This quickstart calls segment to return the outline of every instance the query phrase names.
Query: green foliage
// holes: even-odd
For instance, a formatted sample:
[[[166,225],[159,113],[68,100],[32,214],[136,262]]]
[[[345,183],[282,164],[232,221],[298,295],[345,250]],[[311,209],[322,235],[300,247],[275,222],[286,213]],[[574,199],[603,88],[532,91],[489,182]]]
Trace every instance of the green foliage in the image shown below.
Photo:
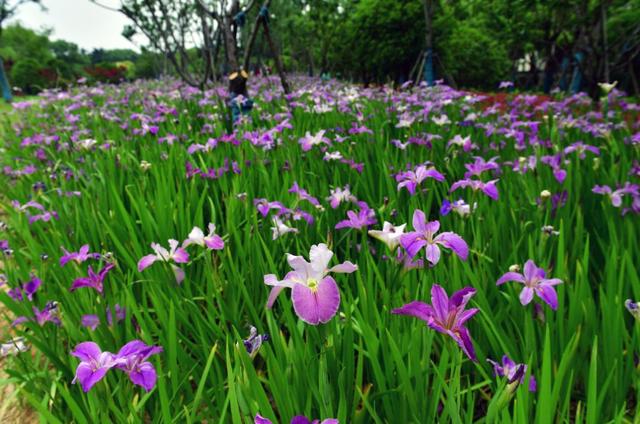
[[[42,66],[48,62],[53,56],[50,46],[47,32],[40,33],[17,24],[13,24],[2,30],[0,37],[0,55],[6,60],[10,60],[16,62],[25,59],[31,59],[37,62]]]
[[[420,47],[423,43],[423,27],[414,23],[424,21],[421,2],[408,0],[364,0],[359,2],[346,23],[344,36],[342,40],[341,50],[343,57],[349,58],[349,67],[354,71],[350,72],[345,68],[345,73],[371,80],[382,81],[389,77],[396,79],[402,76],[407,77],[420,52]]]
[[[529,96],[510,96],[501,103],[515,105],[529,121],[538,121],[535,138],[551,142],[554,148],[526,144],[523,151],[499,131],[488,132],[485,125],[506,126],[502,112],[484,115],[485,103],[469,101],[466,93],[438,89],[401,91],[363,90],[335,82],[299,81],[293,102],[276,96],[265,80],[251,87],[257,106],[250,121],[237,124],[239,144],[220,142],[214,151],[186,154],[186,145],[224,138],[224,99],[195,93],[172,81],[74,89],[70,97],[20,111],[20,126],[7,125],[0,165],[21,169],[34,161],[37,172],[0,176],[7,229],[0,234],[15,252],[3,259],[10,288],[27,280],[32,271],[44,281],[32,304],[42,308],[47,300],[58,300],[63,326],[30,322],[14,330],[25,336],[34,350],[2,363],[23,396],[46,422],[186,423],[191,422],[248,423],[257,412],[284,424],[295,414],[339,418],[341,423],[479,423],[634,422],[640,386],[635,358],[640,351],[640,323],[624,310],[624,298],[640,299],[638,215],[621,215],[608,198],[591,192],[594,185],[638,180],[628,174],[639,154],[627,141],[637,130],[625,123],[630,107],[613,103],[607,123],[582,98],[562,99],[550,106],[556,113],[543,120]],[[368,237],[365,230],[335,230],[335,224],[356,206],[347,203],[334,210],[324,200],[331,188],[350,184],[351,193],[374,208],[379,222],[407,223],[416,208],[441,221],[441,230],[458,232],[471,246],[467,262],[445,252],[437,266],[405,271],[382,244]],[[264,306],[270,289],[263,282],[264,274],[288,272],[286,253],[306,255],[311,244],[327,242],[335,253],[334,264],[348,259],[360,267],[355,274],[336,276],[342,299],[338,317],[317,328],[302,323],[294,313],[288,290],[269,311]],[[148,393],[132,385],[121,371],[113,371],[87,394],[71,383],[78,360],[68,354],[78,342],[92,340],[112,352],[134,337],[163,346],[165,351],[151,359],[159,374],[157,387]],[[468,285],[478,289],[470,304],[481,311],[468,322],[480,362],[470,363],[453,343],[415,319],[393,315],[390,310],[414,299],[428,301],[432,284],[440,283],[450,292]],[[227,243],[223,251],[211,253],[191,247],[185,282],[177,286],[170,265],[159,262],[139,273],[136,264],[154,240],[165,245],[168,238],[184,239],[195,224],[203,229],[211,221]],[[477,205],[470,217],[440,216],[438,208],[475,154],[501,162],[498,202],[470,190],[454,193]],[[530,257],[547,270],[548,276],[560,278],[558,311],[521,305],[516,282],[496,287],[496,279],[513,264],[521,264]],[[88,288],[69,292],[71,281],[87,273],[87,263],[58,266],[62,246],[73,251],[86,243],[118,264],[106,278],[104,298]],[[316,223],[289,222],[300,231],[272,240],[271,221],[258,215],[252,199],[278,200],[293,208],[312,210]],[[325,161],[319,147],[304,153],[296,142],[308,132],[327,130],[326,136],[335,142],[338,128],[349,128],[365,124],[374,134],[350,134],[344,143],[334,142],[330,149],[365,165],[361,174],[338,161]],[[428,160],[446,175],[446,182],[425,181],[414,197],[397,188],[391,172]],[[536,377],[539,391],[531,393],[493,376],[486,358],[498,359],[503,354],[528,365],[527,377]],[[577,140],[601,148],[597,162],[591,152],[566,154],[562,163],[567,178],[560,184],[540,157],[559,152]],[[33,199],[58,212],[59,218],[31,224],[9,201]],[[213,179],[185,177],[185,162],[204,169],[220,168],[226,159],[238,162],[242,172]],[[432,115],[447,114],[454,123],[441,126],[429,119],[416,121],[407,128],[396,128],[400,107],[418,116],[429,101]],[[250,323],[271,337],[254,358],[249,357],[241,344]],[[321,201],[326,210],[316,210],[287,190],[295,182]],[[141,124],[131,116],[160,116],[158,135],[134,133]],[[389,142],[426,134],[441,136],[431,146],[412,144],[401,150]],[[31,314],[32,302],[14,302],[2,290],[0,298],[14,316]],[[541,190],[568,191],[567,203],[551,212],[552,200],[539,200]],[[127,320],[107,326],[105,307],[117,304],[127,309]],[[446,144],[457,134],[471,137],[481,150],[468,152]],[[282,144],[264,150],[243,138],[244,134],[274,137]],[[521,155],[537,157],[537,167],[521,173],[511,169]],[[60,140],[40,145],[22,143],[27,136],[36,141],[45,128]],[[98,314],[102,324],[92,331],[81,325],[82,314]],[[75,136],[81,132],[99,145],[87,150]],[[158,143],[167,134],[185,136],[184,142]],[[479,117],[473,125],[456,125],[473,111]],[[286,110],[291,129],[275,130]],[[41,148],[48,162],[39,165],[32,157]],[[57,190],[81,192],[81,196],[61,197]],[[551,224],[559,234],[547,235],[540,229]],[[38,181],[46,182],[45,191],[33,191]],[[326,113],[311,113],[316,106],[329,107]],[[77,118],[74,127],[66,124],[70,113]]]
[[[43,73],[43,65],[34,59],[25,59],[27,58],[18,60],[12,67],[11,70],[10,80],[15,86],[19,87],[27,94],[35,94],[48,86],[48,82]]]
[[[439,47],[439,52],[443,56],[446,69],[453,77],[456,83],[464,87],[488,87],[495,88],[499,82],[505,78],[511,68],[511,64],[505,47],[484,28],[476,23],[461,22],[450,30],[450,36],[442,41]]]

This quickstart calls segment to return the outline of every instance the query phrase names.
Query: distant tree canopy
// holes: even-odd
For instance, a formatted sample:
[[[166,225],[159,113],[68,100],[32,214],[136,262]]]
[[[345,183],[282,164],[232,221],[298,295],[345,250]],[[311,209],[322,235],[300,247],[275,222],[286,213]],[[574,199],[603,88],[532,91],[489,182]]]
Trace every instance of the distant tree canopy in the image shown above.
[[[41,85],[57,85],[86,74],[96,78],[109,74],[110,81],[122,77],[153,77],[170,72],[193,85],[205,86],[239,66],[260,72],[274,68],[317,75],[326,73],[364,83],[404,82],[408,80],[421,80],[433,74],[452,86],[495,90],[501,80],[513,81],[517,88],[548,91],[552,89],[597,91],[597,82],[618,80],[620,87],[631,93],[640,94],[640,0],[232,0],[121,0],[118,10],[131,20],[122,33],[130,39],[137,33],[145,35],[150,43],[140,54],[127,49],[83,51],[73,44],[62,40],[50,41],[47,33],[38,33],[15,25],[7,28],[0,37],[0,56],[12,67],[21,60],[32,59],[46,72],[23,89],[34,90]],[[258,35],[259,23],[269,25],[270,38]],[[106,67],[126,67],[120,76],[99,68]],[[28,68],[22,64],[15,73],[22,74]],[[16,75],[18,81],[27,81],[25,75]]]
[[[14,23],[4,28],[0,36],[0,55],[4,60],[4,64],[11,85],[26,94],[34,94],[45,88],[63,86],[83,77],[96,80],[114,82],[124,78],[154,78],[160,75],[162,56],[143,50],[142,54],[129,49],[97,49],[87,52],[74,43],[63,40],[50,40],[48,31],[35,31]]]
[[[432,33],[436,75],[451,84],[467,87],[495,89],[500,80],[512,80],[522,88],[549,90],[560,85],[562,79],[568,87],[577,68],[584,79],[583,89],[593,90],[597,82],[618,80],[628,92],[639,94],[640,54],[640,0],[473,0],[457,1],[435,0],[293,0],[273,2],[274,32],[279,39],[290,67],[300,71],[329,72],[365,82],[402,81],[420,76],[420,58],[426,47],[426,5],[432,7]],[[584,59],[579,64],[576,54]]]

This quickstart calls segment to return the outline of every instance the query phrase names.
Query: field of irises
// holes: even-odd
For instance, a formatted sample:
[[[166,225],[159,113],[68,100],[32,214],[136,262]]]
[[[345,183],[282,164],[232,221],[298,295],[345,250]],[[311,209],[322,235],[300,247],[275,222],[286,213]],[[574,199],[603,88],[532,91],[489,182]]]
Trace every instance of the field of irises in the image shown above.
[[[298,77],[293,95],[283,96],[276,80],[261,78],[251,81],[254,109],[232,124],[223,86],[205,92],[174,81],[138,82],[114,86],[78,86],[67,92],[46,92],[36,101],[18,103],[4,116],[0,158],[2,271],[0,299],[6,308],[2,366],[24,403],[48,423],[193,423],[468,423],[635,422],[640,414],[640,240],[640,107],[614,89],[597,104],[586,96],[485,95],[438,86],[364,87]]]

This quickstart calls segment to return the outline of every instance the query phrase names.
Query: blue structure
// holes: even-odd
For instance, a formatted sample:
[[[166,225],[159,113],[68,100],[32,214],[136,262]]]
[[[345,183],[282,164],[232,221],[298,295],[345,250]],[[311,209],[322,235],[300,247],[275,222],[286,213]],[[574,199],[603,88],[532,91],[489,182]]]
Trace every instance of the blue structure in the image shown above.
[[[12,102],[12,96],[11,89],[8,82],[4,69],[4,64],[1,57],[0,60],[0,89],[2,92],[2,96],[6,102]]]
[[[424,79],[427,83],[428,86],[433,86],[435,81],[435,73],[433,63],[433,49],[429,48],[426,51],[424,70]]]
[[[561,64],[561,78],[559,82],[559,86],[560,90],[565,91],[567,90],[568,86],[568,82],[567,73],[569,68],[570,62],[568,57],[564,56],[562,61]]]
[[[580,90],[582,86],[583,75],[582,74],[582,66],[584,59],[584,52],[576,52],[574,57],[575,61],[575,66],[571,84],[571,94],[577,94]]]

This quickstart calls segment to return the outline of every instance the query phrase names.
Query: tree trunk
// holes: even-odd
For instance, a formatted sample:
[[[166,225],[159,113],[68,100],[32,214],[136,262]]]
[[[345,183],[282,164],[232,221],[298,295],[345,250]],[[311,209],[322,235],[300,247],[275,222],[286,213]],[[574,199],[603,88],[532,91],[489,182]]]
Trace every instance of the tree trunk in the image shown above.
[[[432,24],[433,10],[433,0],[424,0],[424,11],[426,26],[425,38],[426,46],[424,66],[424,79],[427,83],[428,86],[433,86],[435,81],[435,75],[433,63],[433,28]]]
[[[247,71],[249,68],[249,64],[252,51],[257,35],[261,22],[263,18],[259,12],[258,14],[255,23],[254,27],[251,33],[244,53],[243,68]],[[264,8],[268,8],[270,4],[270,0],[265,0],[265,1],[261,9]]]
[[[607,84],[610,80],[609,57],[608,47],[608,43],[606,25],[606,8],[604,0],[600,6],[601,10],[602,40],[603,55],[604,67],[604,79]]]
[[[266,19],[262,21],[265,37],[268,43],[274,57],[275,66],[280,78],[283,89],[286,95],[290,93],[290,88],[288,83],[286,77],[283,64],[280,56],[275,44],[272,39],[270,33],[269,26]]]

